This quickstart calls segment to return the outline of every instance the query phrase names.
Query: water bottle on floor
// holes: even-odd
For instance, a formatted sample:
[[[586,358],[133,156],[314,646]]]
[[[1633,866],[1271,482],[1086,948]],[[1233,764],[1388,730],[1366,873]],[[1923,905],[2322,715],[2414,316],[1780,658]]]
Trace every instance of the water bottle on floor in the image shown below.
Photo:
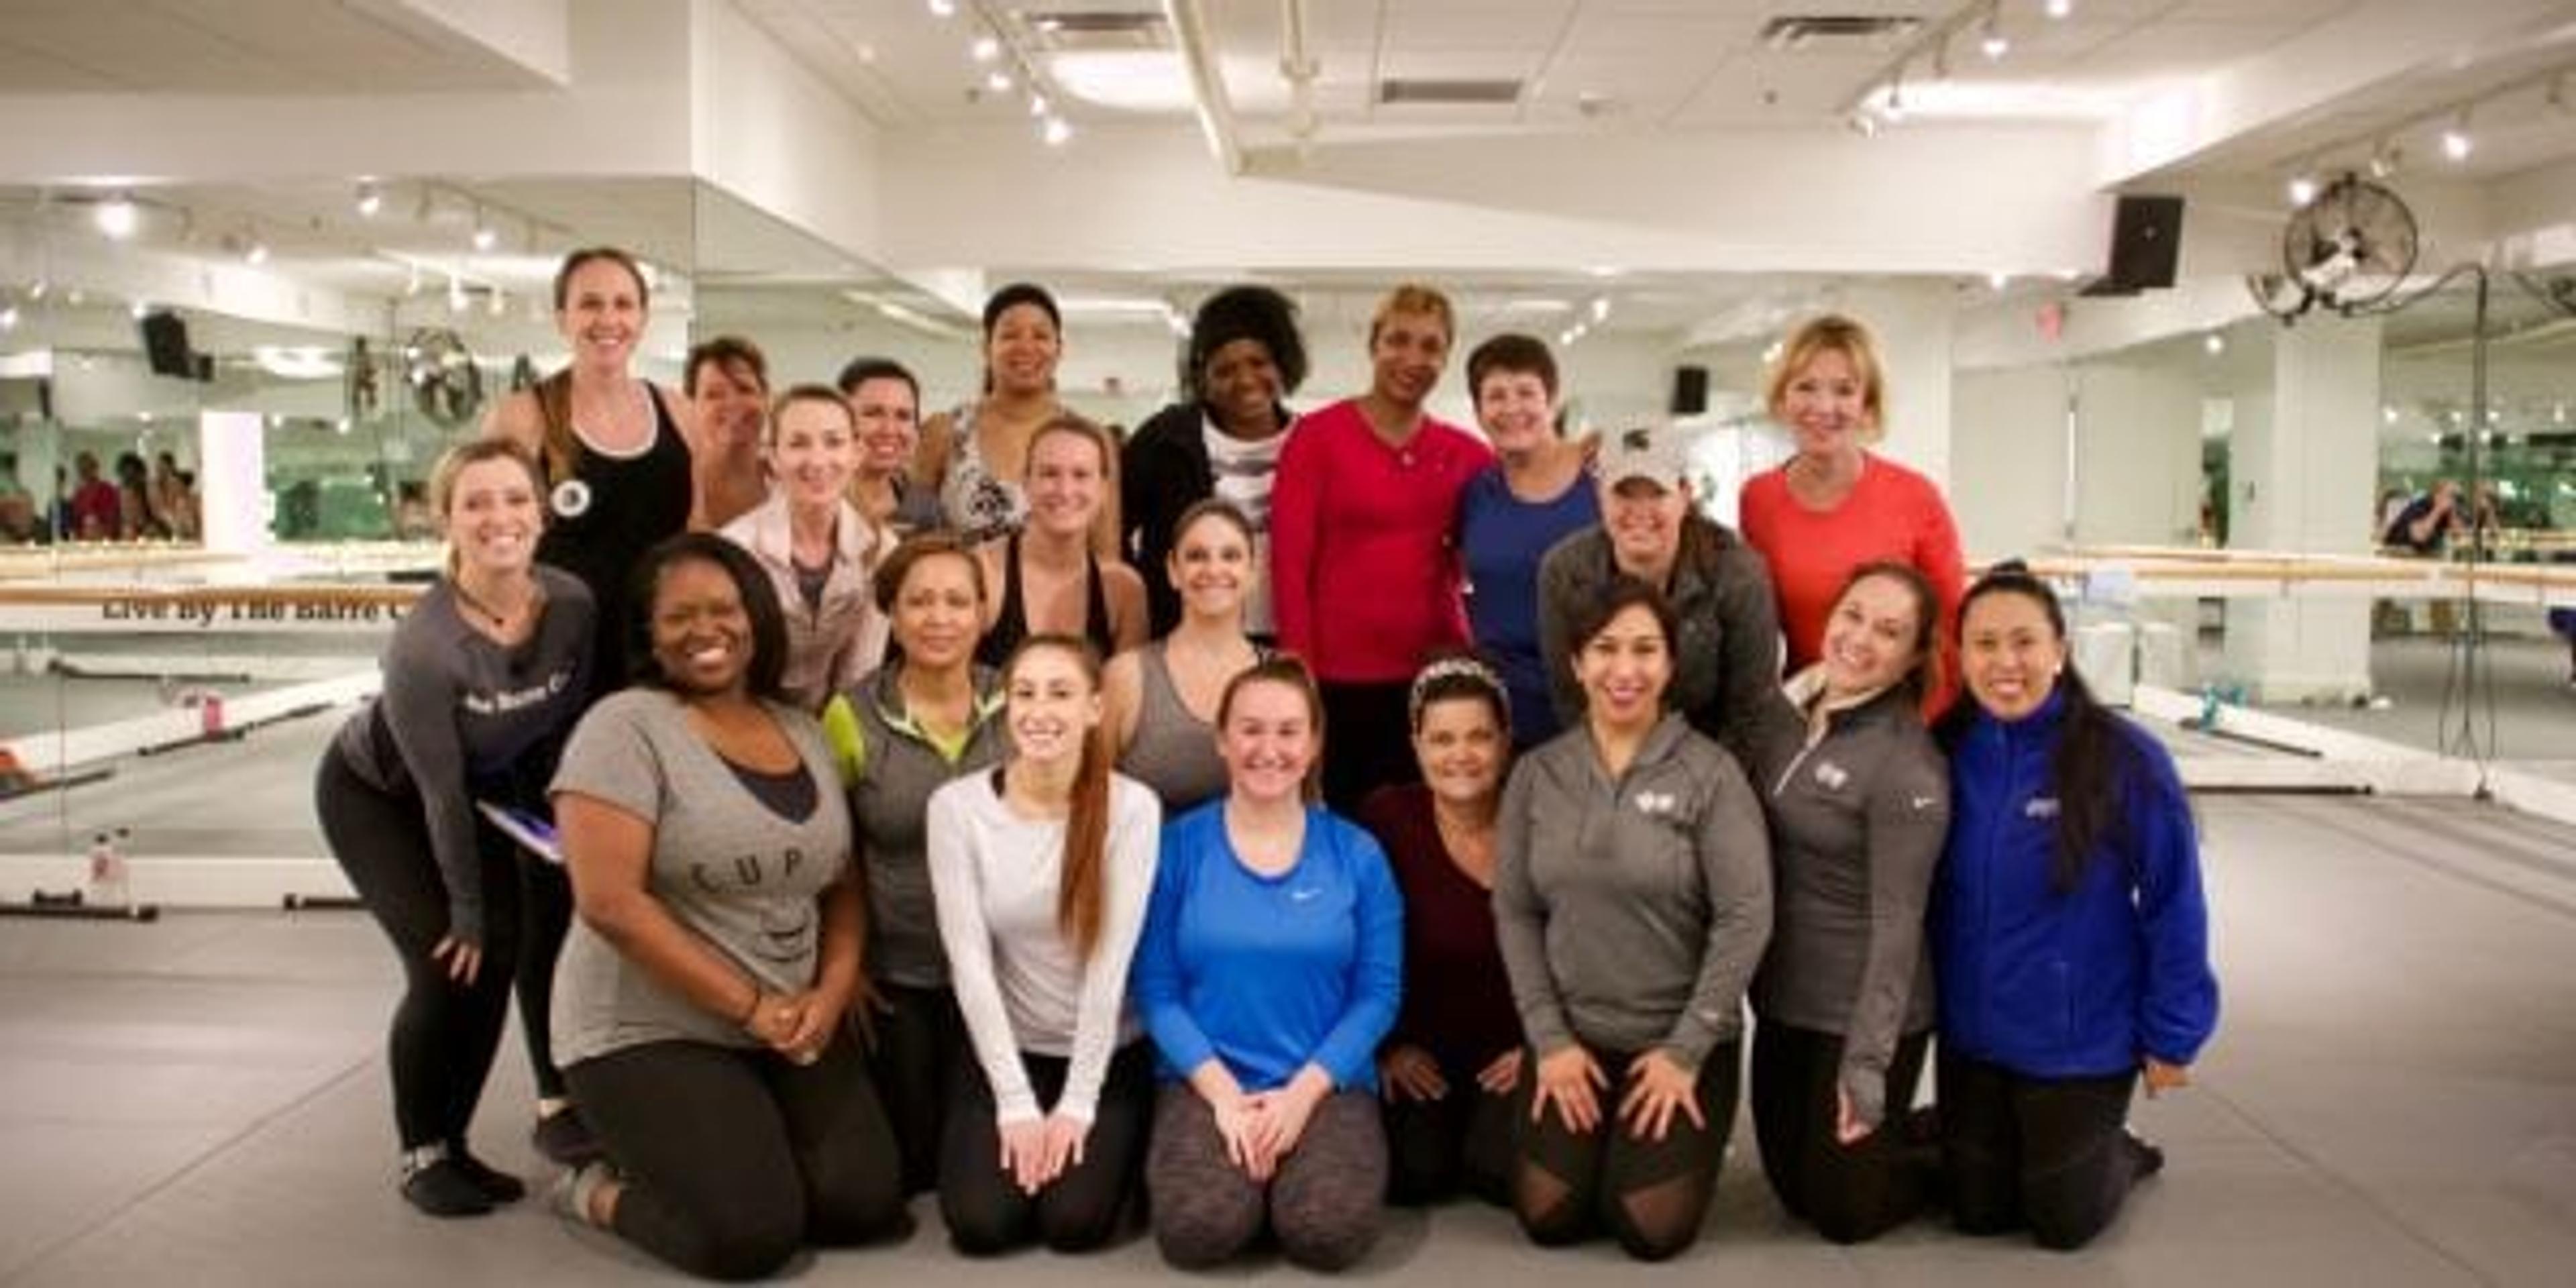
[[[90,906],[125,909],[133,908],[128,866],[120,844],[126,830],[118,828],[114,833],[103,831],[96,834],[88,855],[89,876],[86,901]]]

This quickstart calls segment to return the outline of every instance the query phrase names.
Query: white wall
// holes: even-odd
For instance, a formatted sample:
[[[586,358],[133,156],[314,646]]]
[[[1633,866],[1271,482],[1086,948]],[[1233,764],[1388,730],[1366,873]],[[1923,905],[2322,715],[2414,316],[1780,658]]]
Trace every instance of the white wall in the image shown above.
[[[2066,541],[2067,416],[2073,378],[2068,370],[2053,364],[1960,373],[1953,385],[1951,505],[1972,561],[2044,552]]]

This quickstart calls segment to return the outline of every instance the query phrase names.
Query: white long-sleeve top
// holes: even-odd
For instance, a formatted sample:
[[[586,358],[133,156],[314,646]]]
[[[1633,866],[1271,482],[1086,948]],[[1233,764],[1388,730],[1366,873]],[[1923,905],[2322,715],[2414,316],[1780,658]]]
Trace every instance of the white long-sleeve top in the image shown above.
[[[1003,1125],[1044,1117],[1020,1059],[1023,1051],[1070,1060],[1067,1077],[1054,1111],[1088,1123],[1111,1055],[1142,1030],[1126,1000],[1128,972],[1153,886],[1160,828],[1160,805],[1151,790],[1123,775],[1112,774],[1100,934],[1087,961],[1080,959],[1056,919],[1067,824],[1022,817],[1000,799],[994,770],[958,778],[932,793],[926,817],[928,866],[954,993]]]

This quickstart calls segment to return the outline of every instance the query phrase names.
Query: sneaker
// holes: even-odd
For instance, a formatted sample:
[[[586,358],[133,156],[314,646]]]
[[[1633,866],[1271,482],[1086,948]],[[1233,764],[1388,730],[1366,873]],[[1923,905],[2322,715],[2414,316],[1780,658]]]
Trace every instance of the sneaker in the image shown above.
[[[571,1168],[559,1174],[549,1187],[547,1204],[557,1215],[582,1227],[598,1228],[599,1223],[593,1219],[593,1201],[600,1187],[613,1179],[613,1172],[605,1161],[595,1161]]]
[[[401,1193],[416,1209],[431,1217],[450,1218],[485,1215],[493,1210],[493,1201],[454,1159],[442,1158],[408,1170],[401,1184]]]
[[[496,1205],[517,1202],[525,1197],[528,1187],[517,1177],[492,1167],[469,1152],[460,1141],[450,1145],[450,1160],[486,1198]]]
[[[552,1114],[540,1116],[532,1132],[531,1141],[537,1151],[549,1160],[566,1167],[575,1167],[601,1159],[605,1153],[575,1107],[567,1107]]]
[[[2166,1156],[2162,1148],[2136,1133],[2133,1129],[2123,1128],[2126,1142],[2133,1158],[2136,1178],[2143,1179],[2158,1174],[2165,1166]]]

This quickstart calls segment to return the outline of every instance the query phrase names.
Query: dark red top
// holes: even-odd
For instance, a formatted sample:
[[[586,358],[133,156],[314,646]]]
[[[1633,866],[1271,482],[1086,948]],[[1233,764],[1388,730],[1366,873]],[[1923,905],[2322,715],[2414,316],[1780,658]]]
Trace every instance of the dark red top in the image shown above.
[[[1401,1011],[1386,1044],[1412,1043],[1423,1047],[1453,1072],[1478,1070],[1505,1051],[1525,1041],[1497,942],[1491,892],[1456,865],[1439,836],[1429,788],[1413,784],[1380,789],[1363,802],[1358,817],[1384,848],[1403,898],[1404,972]]]

